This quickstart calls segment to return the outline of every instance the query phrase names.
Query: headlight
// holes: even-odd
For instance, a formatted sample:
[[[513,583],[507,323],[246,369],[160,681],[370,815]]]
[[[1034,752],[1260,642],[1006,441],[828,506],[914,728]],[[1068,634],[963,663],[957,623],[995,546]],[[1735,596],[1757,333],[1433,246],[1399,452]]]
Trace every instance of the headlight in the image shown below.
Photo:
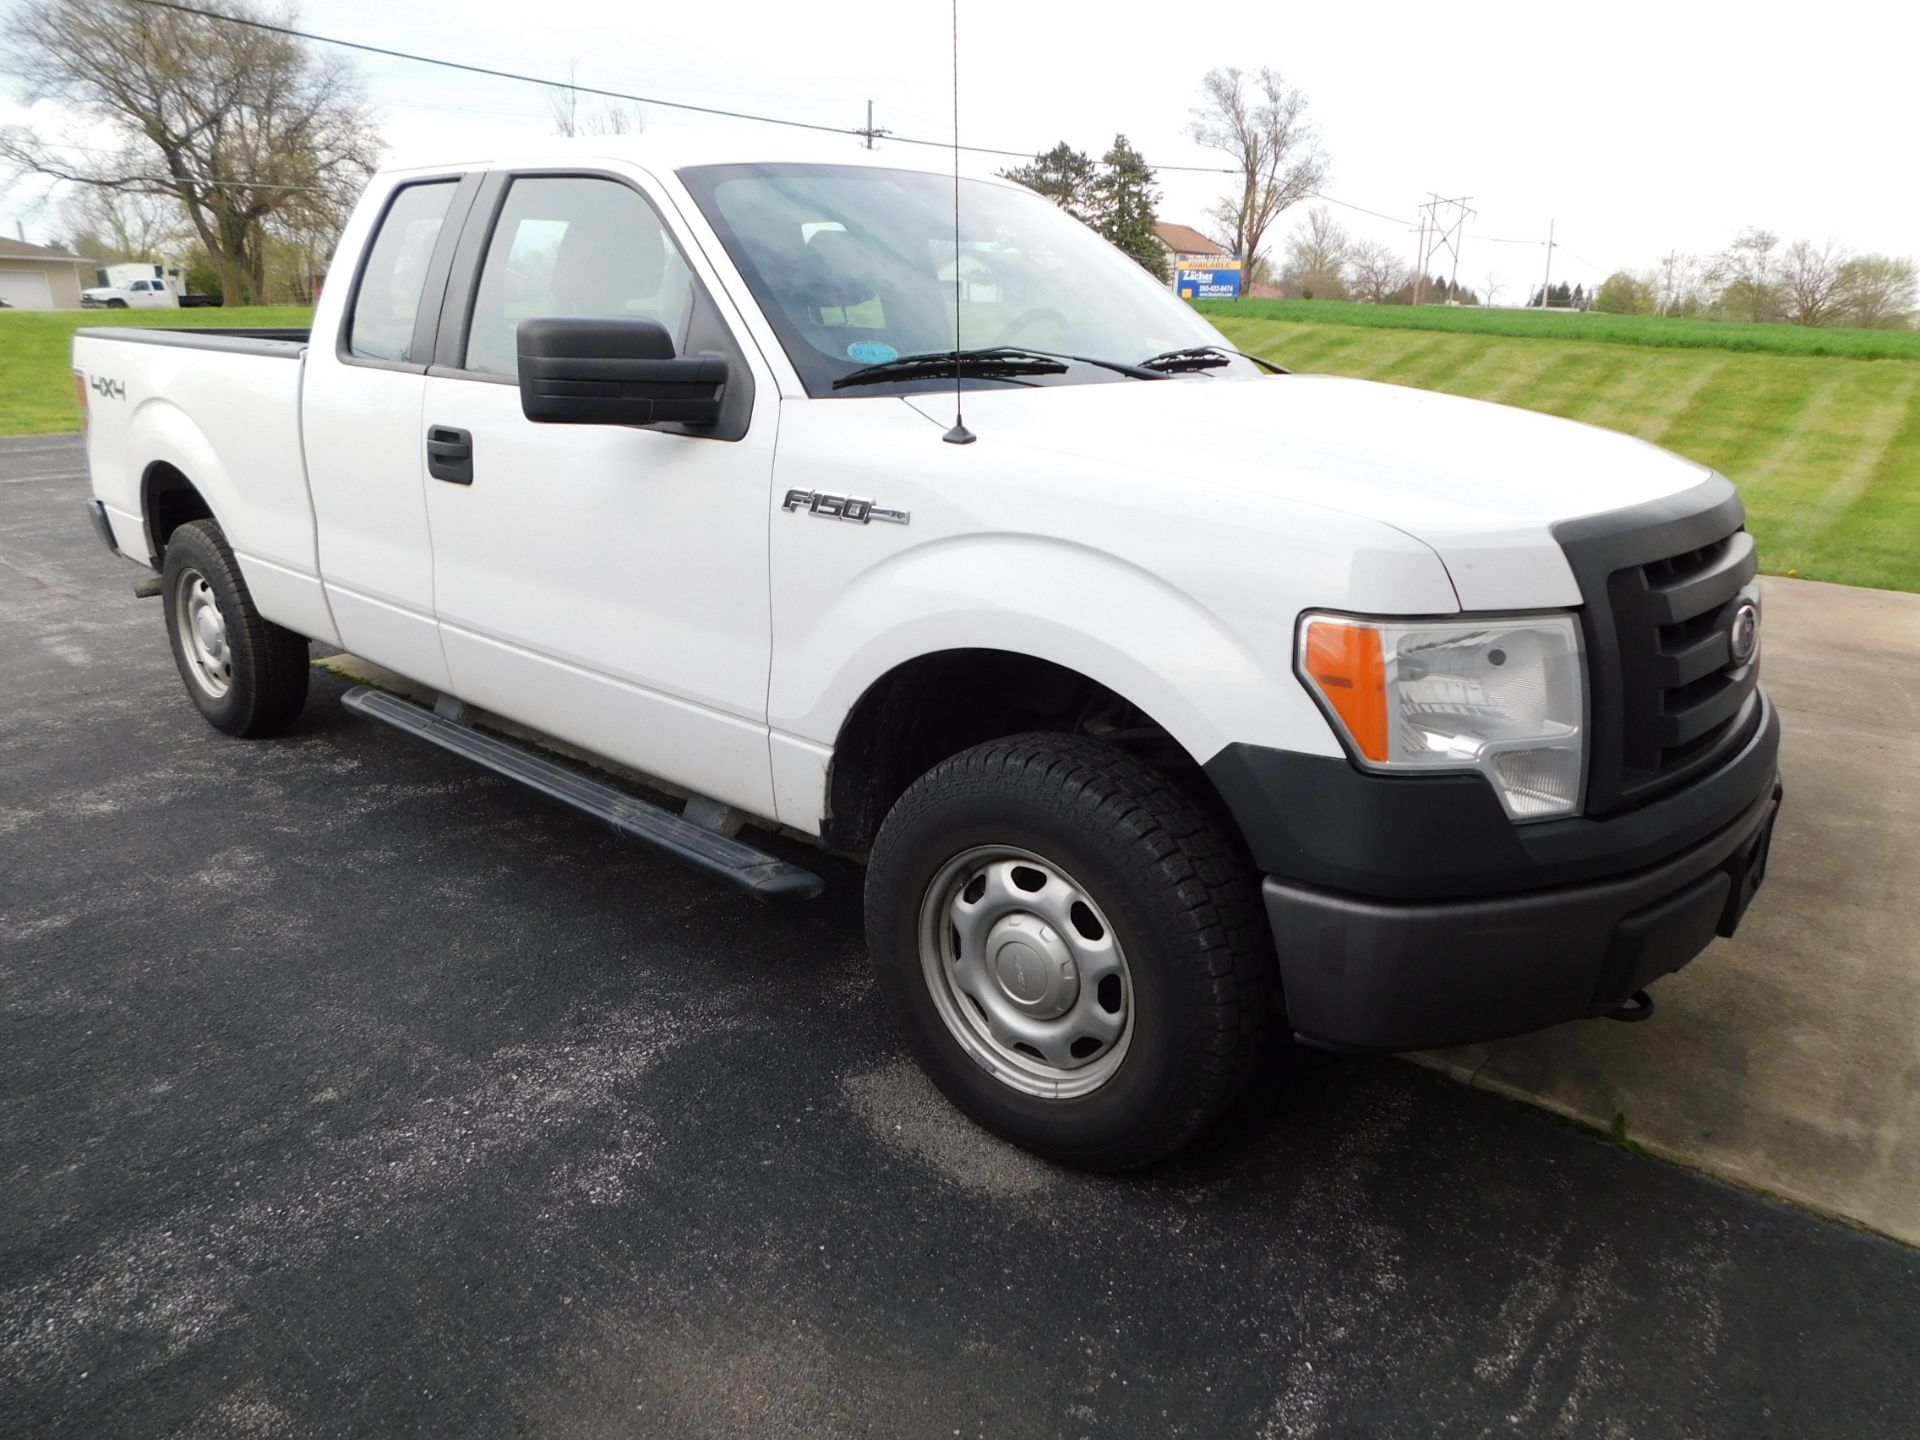
[[[1389,771],[1478,771],[1488,777],[1511,819],[1549,818],[1578,813],[1586,750],[1584,672],[1577,624],[1572,616],[1476,617],[1437,622],[1376,620],[1308,612],[1300,621],[1297,662],[1302,676],[1365,768]]]

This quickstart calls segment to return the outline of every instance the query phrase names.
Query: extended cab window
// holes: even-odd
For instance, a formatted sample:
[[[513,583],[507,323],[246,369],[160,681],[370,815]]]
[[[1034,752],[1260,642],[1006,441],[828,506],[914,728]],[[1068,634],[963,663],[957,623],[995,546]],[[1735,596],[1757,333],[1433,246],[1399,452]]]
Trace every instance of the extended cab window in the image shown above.
[[[682,348],[694,295],[690,270],[650,204],[632,188],[614,180],[584,177],[523,177],[512,182],[493,233],[478,284],[465,361],[469,371],[508,376],[517,375],[516,330],[521,319],[556,316],[627,317],[657,320]]]
[[[399,190],[389,205],[367,255],[349,319],[347,353],[358,358],[399,362],[425,361],[412,353],[415,328],[428,266],[457,185],[452,180],[411,185]]]

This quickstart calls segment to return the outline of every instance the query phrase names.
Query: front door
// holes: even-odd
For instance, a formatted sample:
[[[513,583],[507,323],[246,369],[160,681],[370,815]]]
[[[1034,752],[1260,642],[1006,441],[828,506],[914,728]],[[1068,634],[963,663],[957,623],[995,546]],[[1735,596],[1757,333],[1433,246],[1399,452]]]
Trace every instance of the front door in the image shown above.
[[[754,385],[746,350],[731,354],[729,387],[751,387],[756,398],[736,437],[616,426],[534,424],[523,417],[517,382],[517,322],[539,316],[632,316],[659,320],[683,350],[726,324],[710,281],[691,265],[649,197],[628,180],[604,175],[514,175],[502,193],[473,289],[470,322],[429,376],[422,419],[430,455],[427,510],[434,555],[434,599],[453,695],[686,788],[765,816],[773,813],[765,708],[770,649],[767,540],[777,399],[769,379]],[[470,465],[444,459],[465,449]]]

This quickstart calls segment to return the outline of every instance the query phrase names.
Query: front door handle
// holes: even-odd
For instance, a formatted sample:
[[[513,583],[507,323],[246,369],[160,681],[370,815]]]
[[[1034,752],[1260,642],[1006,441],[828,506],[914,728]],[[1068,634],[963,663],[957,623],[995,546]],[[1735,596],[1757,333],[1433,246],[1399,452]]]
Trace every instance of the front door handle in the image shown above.
[[[426,440],[429,472],[434,478],[451,483],[469,485],[473,482],[472,438],[469,431],[452,427],[432,426],[428,428]]]

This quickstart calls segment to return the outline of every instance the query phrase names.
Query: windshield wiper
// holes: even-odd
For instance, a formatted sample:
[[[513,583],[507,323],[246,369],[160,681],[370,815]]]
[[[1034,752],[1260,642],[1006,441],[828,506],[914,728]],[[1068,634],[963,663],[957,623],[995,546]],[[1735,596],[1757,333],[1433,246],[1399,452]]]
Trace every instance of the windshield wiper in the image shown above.
[[[849,372],[832,382],[835,388],[955,374],[957,361],[962,374],[987,378],[1014,378],[1020,376],[1064,373],[1069,363],[1085,364],[1142,379],[1157,380],[1168,378],[1163,371],[1119,361],[1018,347],[996,346],[945,352],[929,352],[903,356]]]
[[[1139,362],[1142,368],[1165,374],[1182,373],[1217,368],[1230,364],[1233,357],[1246,359],[1274,374],[1291,374],[1289,370],[1263,358],[1225,347],[1209,345],[1168,351]]]
[[[833,380],[832,389],[898,381],[961,375],[993,379],[1012,379],[1022,376],[1066,373],[1067,365],[1055,357],[1004,347],[995,347],[951,352],[929,352],[901,356],[857,369]]]
[[[1168,378],[1163,372],[1144,365],[1072,354],[1022,349],[1020,353],[1046,356],[1053,359],[1085,364],[1142,379],[1154,380]]]

